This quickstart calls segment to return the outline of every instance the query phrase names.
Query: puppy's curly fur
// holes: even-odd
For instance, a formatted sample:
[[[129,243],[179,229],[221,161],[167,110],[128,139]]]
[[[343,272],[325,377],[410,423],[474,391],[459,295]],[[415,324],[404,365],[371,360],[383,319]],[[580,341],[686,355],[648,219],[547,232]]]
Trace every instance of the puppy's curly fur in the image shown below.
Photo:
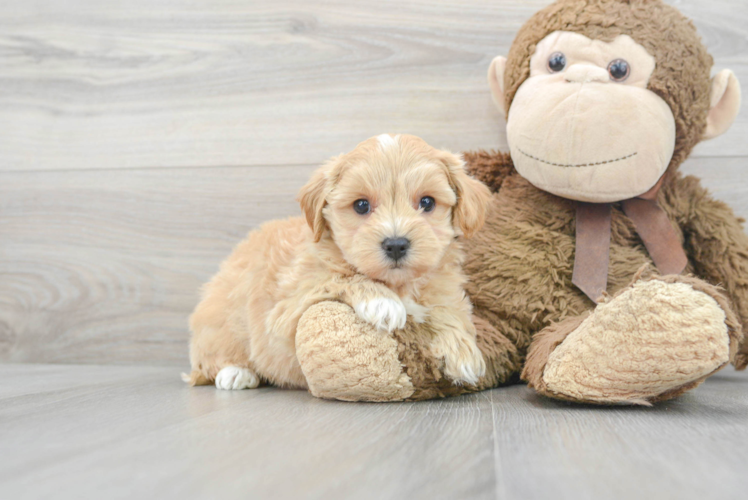
[[[463,255],[459,236],[469,237],[483,225],[490,196],[488,188],[465,173],[462,158],[433,148],[415,136],[383,134],[360,143],[352,152],[335,158],[319,169],[298,196],[305,216],[267,223],[239,244],[204,290],[203,298],[190,319],[192,335],[190,350],[192,373],[184,379],[193,385],[214,383],[222,389],[254,388],[262,381],[281,386],[305,388],[306,383],[295,354],[295,337],[298,320],[310,305],[327,300],[338,300],[352,307],[361,318],[387,332],[404,327],[407,321],[428,322],[433,335],[431,350],[436,357],[444,360],[444,374],[458,384],[474,384],[485,371],[485,364],[475,340],[475,328],[471,319],[472,306],[464,292]],[[382,242],[388,238],[406,238],[410,244],[404,256],[395,260],[386,253]],[[354,201],[367,200],[369,212],[362,214],[354,210]],[[436,203],[426,211],[421,205],[426,196]]]

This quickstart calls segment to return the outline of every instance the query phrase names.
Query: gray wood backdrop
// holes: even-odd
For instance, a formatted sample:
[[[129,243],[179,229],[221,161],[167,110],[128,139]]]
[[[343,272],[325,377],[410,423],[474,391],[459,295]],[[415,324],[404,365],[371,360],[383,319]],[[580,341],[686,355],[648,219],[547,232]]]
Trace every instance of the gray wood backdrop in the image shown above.
[[[186,317],[197,302],[199,288],[239,239],[264,220],[298,214],[293,196],[317,164],[368,137],[383,132],[408,132],[451,150],[506,147],[504,123],[492,104],[484,75],[492,57],[506,53],[518,27],[548,0],[249,1],[245,0],[5,0],[0,3],[0,361],[185,365],[187,350]],[[701,176],[717,196],[731,203],[739,214],[748,217],[748,109],[746,105],[733,128],[721,137],[699,146],[683,170]],[[715,69],[733,68],[748,93],[748,3],[743,0],[685,0],[672,2],[693,19],[715,58]]]

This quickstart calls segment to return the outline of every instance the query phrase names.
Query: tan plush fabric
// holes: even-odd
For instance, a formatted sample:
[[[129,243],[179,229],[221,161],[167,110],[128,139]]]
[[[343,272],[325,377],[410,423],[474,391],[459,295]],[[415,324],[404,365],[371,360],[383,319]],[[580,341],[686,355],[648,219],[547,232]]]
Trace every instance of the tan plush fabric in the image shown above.
[[[532,347],[529,351],[522,371],[521,378],[527,382],[530,387],[534,388],[541,393],[547,394],[544,378],[543,377],[546,365],[551,354],[563,343],[565,339],[581,325],[583,321],[589,317],[589,313],[582,315],[571,317],[547,327],[535,335],[533,339]]]
[[[718,136],[725,132],[732,124],[737,117],[739,113],[741,102],[741,88],[736,76],[730,69],[724,69],[715,75],[712,80],[710,104],[711,108],[707,118],[707,126],[704,135],[703,140],[708,140]]]
[[[681,164],[704,134],[710,101],[710,71],[714,61],[701,42],[692,22],[673,7],[659,0],[560,0],[539,11],[520,29],[510,49],[505,71],[506,110],[510,110],[516,91],[530,74],[530,60],[539,42],[553,31],[565,31],[583,34],[589,38],[610,42],[623,33],[628,35],[655,57],[657,64],[647,87],[658,95],[670,106],[676,121],[676,147],[670,165],[671,171]]]
[[[530,75],[516,92],[507,120],[507,139],[515,166],[520,174],[538,188],[566,198],[593,203],[615,202],[640,195],[650,190],[667,170],[675,147],[675,120],[668,104],[656,94],[646,89],[656,63],[654,57],[627,35],[619,35],[611,43],[590,39],[580,33],[558,31],[551,34],[538,43],[532,58]],[[630,73],[623,83],[612,82],[607,67],[609,62],[618,59],[627,61]],[[548,67],[548,60],[557,53],[564,54],[566,63],[562,72],[550,73]]]
[[[433,334],[426,326],[410,321],[403,330],[397,330],[391,334],[377,331],[359,319],[350,307],[339,302],[325,301],[310,307],[300,320],[296,340],[297,356],[311,393],[318,397],[351,401],[385,401],[420,400],[452,396],[486,389],[506,383],[518,370],[520,362],[516,347],[485,320],[476,317],[475,322],[478,334],[477,341],[487,365],[487,375],[481,378],[477,386],[457,385],[443,376],[443,361],[436,359],[428,350]]]
[[[639,282],[608,303],[600,304],[592,315],[585,319],[549,356],[542,378],[547,390],[580,400],[614,402],[645,403],[648,399],[706,376],[729,361],[729,340],[724,312],[714,299],[684,283],[669,284],[658,280]]]
[[[311,306],[301,318],[296,337],[297,356],[311,393],[317,397],[350,401],[394,401],[406,399],[413,394],[414,388],[408,376],[404,373],[398,357],[398,344],[390,334],[377,330],[357,317],[350,307],[342,303],[327,301]]]

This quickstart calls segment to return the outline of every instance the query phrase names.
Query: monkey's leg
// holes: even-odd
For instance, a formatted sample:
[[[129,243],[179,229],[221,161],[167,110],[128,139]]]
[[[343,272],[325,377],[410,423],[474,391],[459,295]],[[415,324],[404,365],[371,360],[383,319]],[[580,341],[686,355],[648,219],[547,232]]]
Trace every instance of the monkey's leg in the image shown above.
[[[541,394],[561,399],[598,404],[649,404],[674,397],[697,386],[710,375],[722,368],[735,356],[740,338],[739,324],[726,299],[717,288],[693,277],[669,276],[637,282],[602,304],[588,315],[568,319],[545,329],[536,335],[530,347],[522,377]]]
[[[443,361],[430,354],[431,334],[427,323],[417,324],[409,319],[405,328],[392,333],[382,332],[360,319],[350,307],[339,302],[325,301],[310,307],[302,317],[297,328],[296,343],[297,356],[311,393],[317,397],[350,401],[386,401],[419,400],[458,395],[494,387],[506,381],[508,376],[517,372],[520,361],[515,346],[486,321],[476,317],[477,342],[486,362],[487,370],[476,386],[457,386],[441,372]]]

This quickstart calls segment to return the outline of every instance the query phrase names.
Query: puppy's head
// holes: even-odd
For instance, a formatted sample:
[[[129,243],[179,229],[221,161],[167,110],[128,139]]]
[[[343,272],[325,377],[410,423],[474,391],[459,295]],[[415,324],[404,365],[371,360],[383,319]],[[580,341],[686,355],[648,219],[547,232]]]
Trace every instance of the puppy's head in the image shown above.
[[[318,170],[298,195],[302,209],[317,241],[324,237],[332,237],[347,261],[363,274],[391,285],[400,285],[435,268],[456,236],[469,237],[483,225],[490,195],[489,188],[465,174],[463,161],[453,154],[433,148],[419,138],[412,136],[383,134],[360,143],[352,152],[335,158]]]

